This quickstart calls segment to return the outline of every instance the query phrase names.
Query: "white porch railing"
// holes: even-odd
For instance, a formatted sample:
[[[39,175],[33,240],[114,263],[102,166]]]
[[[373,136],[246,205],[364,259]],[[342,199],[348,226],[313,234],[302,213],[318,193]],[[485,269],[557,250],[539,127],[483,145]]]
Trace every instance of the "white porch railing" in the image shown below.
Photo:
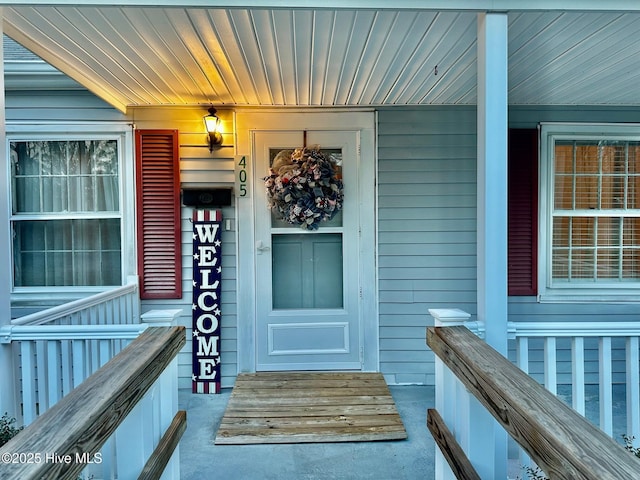
[[[124,348],[131,340],[137,337],[147,325],[141,325],[137,277],[132,276],[126,285],[83,298],[15,319],[11,323],[0,328],[0,343],[7,344],[13,353],[15,403],[17,407],[13,415],[25,425],[29,424],[40,414],[52,406]]]
[[[577,411],[599,425],[601,429],[618,442],[622,442],[621,433],[635,438],[634,446],[638,447],[640,440],[640,366],[639,353],[640,324],[633,322],[564,323],[559,322],[539,323],[509,323],[509,336],[514,343],[512,360],[526,373],[531,374],[550,391],[563,397]],[[473,408],[463,386],[440,360],[436,358],[436,408],[441,410],[447,424],[452,424],[463,446],[469,446],[479,439],[474,439],[469,418],[456,416],[456,410],[468,411]],[[469,322],[470,315],[460,310],[430,310],[437,326],[464,325],[479,336],[483,336],[483,326],[477,322]],[[436,457],[436,478],[452,478],[442,457]],[[521,454],[518,463],[528,466],[528,457]],[[456,398],[460,398],[467,404],[456,406]],[[598,393],[590,398],[588,393],[593,389]],[[594,412],[592,401],[597,401],[598,407]],[[625,407],[621,413],[619,405],[623,401]],[[620,419],[624,421],[614,425],[614,419]],[[518,476],[524,476],[521,470]]]
[[[18,325],[2,330],[2,343],[12,343],[18,367],[16,383],[21,393],[22,419],[24,425],[30,424],[42,413],[51,407],[117,354],[148,326],[140,323],[127,325]]]
[[[624,386],[626,409],[626,423],[625,434],[635,437],[636,445],[640,440],[640,365],[639,352],[640,324],[636,322],[605,322],[573,323],[556,322],[544,323],[510,323],[510,330],[516,343],[516,363],[524,372],[529,373],[533,361],[530,355],[537,350],[531,343],[537,338],[541,344],[543,379],[544,386],[554,394],[558,394],[558,385],[562,384],[571,386],[571,406],[582,415],[586,415],[587,397],[586,391],[589,384],[596,386],[598,390],[599,408],[599,427],[612,437],[614,434],[614,386]],[[597,368],[588,369],[586,365],[597,363]],[[567,365],[563,372],[559,372],[559,365]],[[567,377],[560,381],[561,376]]]
[[[130,276],[126,285],[118,287],[84,298],[80,299],[12,320],[10,325],[41,325],[45,324],[52,325],[93,325],[106,324],[110,325],[139,323],[140,309],[138,294],[138,280],[136,276]]]
[[[13,354],[15,403],[18,407],[12,414],[25,426],[31,425],[42,415],[84,384],[87,379],[115,357],[150,326],[172,326],[180,310],[153,311],[140,316],[137,277],[130,277],[128,284],[85,298],[77,300],[19,318],[0,328],[0,347],[10,348]],[[99,453],[100,462],[88,466],[84,473],[90,478],[129,478],[133,467],[139,473],[143,463],[150,455],[172,418],[167,416],[177,411],[177,362],[174,358],[168,368],[152,386],[111,438],[107,440]],[[177,461],[170,468],[174,473],[172,478],[177,478]],[[131,439],[136,439],[133,446]]]
[[[148,328],[126,348],[44,413],[0,449],[0,453],[6,461],[0,462],[0,478],[40,479],[45,478],[76,479],[82,472],[83,478],[102,479],[156,478],[179,479],[178,442],[186,427],[186,413],[178,411],[177,366],[176,355],[185,342],[185,327]],[[67,326],[56,326],[52,328],[68,330]],[[28,332],[18,332],[17,337]]]

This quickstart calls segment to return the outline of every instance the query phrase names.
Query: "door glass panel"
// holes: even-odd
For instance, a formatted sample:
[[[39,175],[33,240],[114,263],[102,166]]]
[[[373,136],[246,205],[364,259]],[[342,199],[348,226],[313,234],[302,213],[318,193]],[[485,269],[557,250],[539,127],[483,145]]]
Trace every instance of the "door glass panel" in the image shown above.
[[[342,233],[313,233],[311,234],[272,234],[272,275],[273,309],[281,309],[343,308],[343,264]]]

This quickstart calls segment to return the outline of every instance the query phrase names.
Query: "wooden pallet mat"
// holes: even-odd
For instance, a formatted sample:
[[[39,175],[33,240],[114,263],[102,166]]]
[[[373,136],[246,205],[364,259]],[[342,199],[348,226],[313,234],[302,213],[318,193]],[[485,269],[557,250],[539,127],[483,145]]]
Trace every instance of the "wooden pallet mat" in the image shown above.
[[[353,442],[406,439],[407,435],[384,377],[378,373],[340,372],[263,372],[252,374],[239,374],[215,440],[216,444],[320,443],[325,442]]]

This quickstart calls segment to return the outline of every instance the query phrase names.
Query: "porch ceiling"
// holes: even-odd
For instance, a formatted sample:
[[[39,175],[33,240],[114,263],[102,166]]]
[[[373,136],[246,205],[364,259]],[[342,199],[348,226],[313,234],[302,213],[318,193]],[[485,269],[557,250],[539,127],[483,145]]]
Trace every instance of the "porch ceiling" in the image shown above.
[[[68,5],[52,6],[5,6],[4,11],[4,33],[123,112],[129,106],[164,105],[295,106],[372,106],[476,103],[476,12],[466,11],[342,9],[316,9],[96,6]],[[640,105],[640,12],[521,11],[509,13],[509,103],[514,104]]]

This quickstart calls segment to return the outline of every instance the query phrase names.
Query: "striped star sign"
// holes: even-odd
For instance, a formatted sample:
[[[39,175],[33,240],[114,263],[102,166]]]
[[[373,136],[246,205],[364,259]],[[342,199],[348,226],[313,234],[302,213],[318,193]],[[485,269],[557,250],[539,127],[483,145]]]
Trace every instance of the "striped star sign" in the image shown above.
[[[220,303],[221,281],[221,230],[222,212],[218,210],[194,210],[192,219],[193,229],[193,285],[192,318],[192,393],[220,393],[220,324],[221,316]]]

